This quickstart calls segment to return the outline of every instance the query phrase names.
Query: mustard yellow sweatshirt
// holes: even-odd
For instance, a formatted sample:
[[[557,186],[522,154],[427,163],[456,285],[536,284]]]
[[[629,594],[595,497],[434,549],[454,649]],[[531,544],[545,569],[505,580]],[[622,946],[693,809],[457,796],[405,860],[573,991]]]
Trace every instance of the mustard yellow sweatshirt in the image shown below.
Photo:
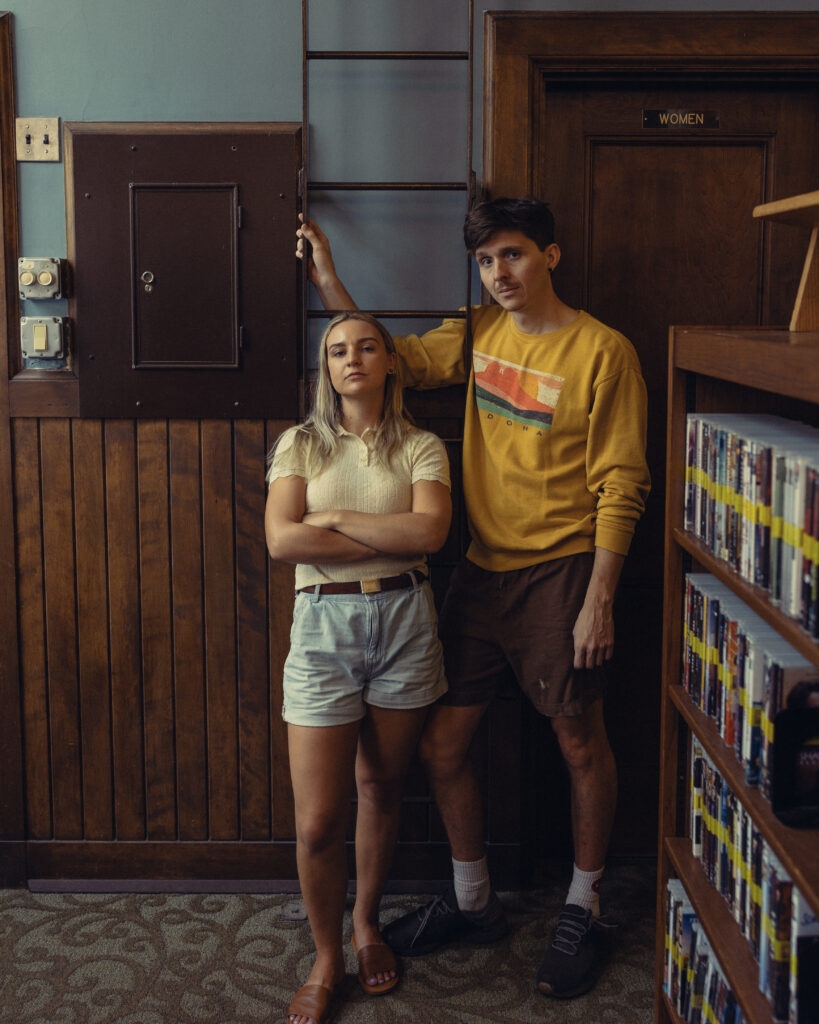
[[[517,329],[511,315],[496,305],[473,307],[473,365],[469,376],[464,434],[463,483],[472,542],[467,557],[485,569],[501,572],[600,547],[625,555],[651,485],[645,459],[646,393],[636,353],[628,340],[584,312],[562,329],[540,335],[526,335]],[[463,355],[464,321],[452,319],[420,337],[413,335],[397,339],[405,385],[425,389],[463,382],[466,378]]]

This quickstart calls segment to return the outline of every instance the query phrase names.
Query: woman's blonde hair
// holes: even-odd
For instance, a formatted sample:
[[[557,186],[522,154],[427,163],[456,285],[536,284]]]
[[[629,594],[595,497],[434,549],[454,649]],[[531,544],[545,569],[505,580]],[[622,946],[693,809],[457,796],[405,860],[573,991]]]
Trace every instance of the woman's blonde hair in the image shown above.
[[[365,312],[354,310],[336,315],[327,325],[322,335],[319,348],[319,372],[310,413],[304,422],[297,429],[296,441],[301,439],[314,442],[310,446],[311,468],[320,468],[336,451],[339,445],[342,414],[341,397],[333,386],[330,377],[327,347],[327,339],[337,325],[351,320],[360,321],[371,326],[381,338],[388,355],[397,355],[394,341],[389,331],[371,315]],[[385,464],[389,463],[395,451],[399,448],[412,424],[412,419],[404,405],[399,363],[396,357],[395,369],[386,376],[382,413],[376,429],[375,453]],[[275,451],[275,444],[268,459],[271,460]]]

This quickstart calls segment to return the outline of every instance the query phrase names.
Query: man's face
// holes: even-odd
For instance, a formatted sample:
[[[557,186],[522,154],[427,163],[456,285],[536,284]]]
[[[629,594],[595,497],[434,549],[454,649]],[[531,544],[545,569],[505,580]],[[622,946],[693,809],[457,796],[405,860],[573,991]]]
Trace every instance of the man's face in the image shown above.
[[[559,261],[560,251],[555,243],[541,251],[535,242],[519,231],[503,231],[495,234],[476,249],[475,254],[483,284],[497,302],[507,311],[514,312],[536,309],[553,294],[549,272]]]

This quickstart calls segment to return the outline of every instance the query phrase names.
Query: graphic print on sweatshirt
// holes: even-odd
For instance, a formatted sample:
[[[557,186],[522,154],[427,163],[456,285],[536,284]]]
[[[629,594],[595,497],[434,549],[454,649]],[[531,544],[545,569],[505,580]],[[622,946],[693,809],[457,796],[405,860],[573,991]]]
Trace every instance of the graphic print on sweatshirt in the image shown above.
[[[493,416],[497,415],[526,427],[541,430],[549,430],[565,378],[529,369],[473,349],[473,363],[476,399],[479,410]]]

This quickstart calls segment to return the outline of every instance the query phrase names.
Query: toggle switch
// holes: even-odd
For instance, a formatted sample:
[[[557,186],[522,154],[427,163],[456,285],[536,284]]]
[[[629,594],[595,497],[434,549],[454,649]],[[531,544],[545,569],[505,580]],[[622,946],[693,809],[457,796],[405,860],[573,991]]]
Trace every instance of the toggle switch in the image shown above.
[[[63,358],[66,352],[65,335],[67,322],[64,318],[56,317],[47,317],[41,318],[23,317],[20,321],[20,337],[22,354],[24,359],[56,359]]]
[[[35,323],[33,326],[33,348],[35,353],[42,353],[48,351],[48,342],[47,327],[45,323]]]

